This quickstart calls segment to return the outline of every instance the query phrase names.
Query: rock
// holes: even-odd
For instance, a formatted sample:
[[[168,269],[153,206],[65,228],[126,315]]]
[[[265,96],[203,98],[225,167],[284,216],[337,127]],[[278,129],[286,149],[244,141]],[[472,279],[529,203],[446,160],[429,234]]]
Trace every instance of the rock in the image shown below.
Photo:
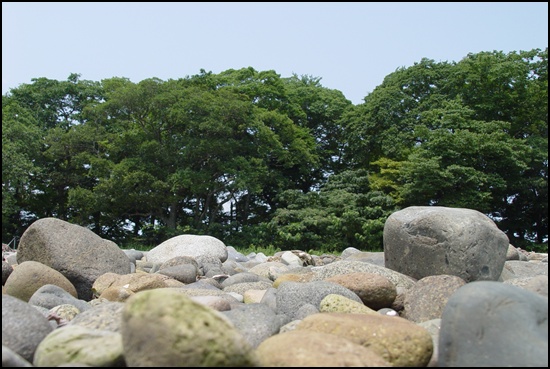
[[[470,209],[433,206],[412,206],[393,213],[386,220],[383,236],[385,263],[385,267],[409,276],[418,280],[427,276],[444,274],[457,276],[468,282],[480,280],[488,280],[497,281],[502,272],[510,242],[505,233],[500,230],[492,220],[480,212]]]
[[[265,281],[270,282],[270,287],[272,283],[270,279],[262,277],[255,273],[245,272],[226,277],[221,283],[221,287],[224,288],[235,284],[253,282],[257,282],[261,280]]]
[[[299,250],[268,257],[260,253],[245,256],[226,246],[228,258],[223,261],[223,246],[218,254],[196,250],[197,256],[175,256],[163,262],[149,262],[137,253],[123,253],[131,267],[135,258],[136,268],[127,273],[106,272],[94,279],[91,300],[78,299],[55,284],[47,284],[36,290],[27,303],[8,295],[2,296],[18,306],[3,307],[3,338],[34,349],[36,362],[60,366],[251,366],[462,366],[547,365],[547,254],[527,253],[518,248],[519,259],[506,261],[497,281],[466,281],[454,274],[434,274],[417,279],[386,267],[383,253],[370,253],[351,248],[339,255],[308,256]],[[3,344],[3,366],[32,366],[31,362],[9,346]],[[467,294],[460,291],[479,283],[497,283],[487,290],[473,289]],[[58,254],[42,256],[46,259],[64,258],[62,249],[46,248]],[[487,357],[503,356],[505,360],[492,363],[488,365]],[[284,261],[293,264],[293,255],[302,259],[302,265],[285,265]],[[50,349],[35,353],[42,343]],[[508,362],[506,354],[520,357]],[[478,224],[467,229],[476,234]],[[164,271],[188,284],[160,273]],[[62,324],[49,320],[48,313]],[[384,306],[377,311],[368,306]],[[57,334],[63,339],[51,341]]]
[[[13,296],[27,302],[36,291],[43,286],[49,284],[55,285],[61,288],[76,298],[78,297],[76,289],[70,281],[61,273],[54,269],[39,262],[33,261],[25,261],[17,266],[6,282],[5,287],[5,293]]]
[[[188,256],[176,256],[162,263],[159,267],[159,271],[163,269],[179,265],[190,265],[194,266],[197,271],[199,270],[199,265],[195,259],[194,257]]]
[[[98,277],[92,285],[92,291],[95,296],[100,296],[109,288],[124,288],[129,290],[128,294],[135,293],[144,290],[168,287],[167,281],[171,277],[154,273],[152,274],[139,272],[137,273],[131,273],[122,275],[114,273],[106,273]]]
[[[379,314],[329,313],[319,313],[308,316],[296,326],[297,330],[305,330],[332,334],[359,344],[370,349],[394,366],[402,366],[407,367],[411,366],[422,367],[427,365],[433,353],[433,344],[431,335],[425,328],[399,317],[392,317]]]
[[[13,267],[6,261],[2,260],[2,285],[4,286],[8,278],[13,271]]]
[[[324,266],[310,268],[315,275],[312,280],[325,280],[334,276],[359,272],[366,273],[372,273],[377,274],[386,278],[398,289],[400,288],[409,289],[416,283],[416,280],[406,275],[385,267],[370,263],[350,260],[339,260]]]
[[[172,258],[179,256],[189,256],[195,258],[202,256],[209,256],[223,262],[227,259],[228,255],[227,249],[224,243],[215,237],[203,235],[180,235],[171,238],[163,242],[149,251],[146,256],[147,261],[157,263],[163,263]]]
[[[362,272],[356,272],[330,277],[324,280],[342,285],[358,295],[364,304],[370,308],[375,310],[390,307],[394,301],[397,295],[397,290],[394,284],[387,278],[379,274]]]
[[[242,367],[257,366],[258,362],[252,348],[240,332],[220,313],[203,305],[180,293],[169,289],[157,289],[138,292],[127,300],[123,311],[121,331],[127,366],[155,366],[159,367],[180,366],[236,366]]]
[[[230,302],[222,297],[218,296],[190,296],[191,299],[206,306],[210,308],[221,312],[223,311],[227,311],[231,310],[231,306]]]
[[[2,345],[2,367],[33,367],[33,365],[7,346]]]
[[[196,282],[198,277],[200,276],[199,269],[191,264],[181,264],[167,267],[161,267],[156,273],[164,275],[172,278],[185,284]]]
[[[400,315],[408,320],[418,323],[426,321],[440,318],[450,296],[458,289],[466,284],[464,280],[457,276],[445,275],[437,275],[425,277],[419,280],[413,288],[405,292],[404,301],[404,308]]]
[[[521,261],[517,260],[513,260],[509,261],[506,261],[504,267],[513,273],[514,278],[525,277],[532,277],[540,275],[544,275],[548,276],[548,263],[536,262]]]
[[[306,330],[292,330],[268,338],[259,345],[256,351],[262,367],[346,367],[350,366],[361,367],[387,367],[392,366],[374,351],[361,345],[331,334],[315,332]]]
[[[96,278],[105,273],[110,272],[125,274],[130,272],[132,263],[123,251],[113,242],[100,237],[87,228],[54,218],[42,218],[31,224],[25,231],[21,237],[17,253],[17,260],[19,264],[28,261],[36,261],[48,266],[62,273],[74,286],[78,293],[78,298],[88,301],[93,298],[91,288]]]
[[[144,253],[141,251],[140,251],[133,249],[125,249],[121,251],[123,251],[134,265],[135,265],[137,261],[142,259],[144,257]]]
[[[355,253],[345,258],[345,260],[350,261],[360,261],[369,263],[377,265],[384,267],[385,266],[384,253],[382,252],[358,252],[360,253]]]
[[[33,294],[29,300],[29,304],[42,307],[48,309],[48,310],[56,306],[64,304],[71,304],[78,308],[81,312],[90,309],[91,305],[86,301],[76,298],[62,288],[56,285],[48,284],[41,287]]]
[[[503,282],[504,284],[508,284],[520,287],[526,289],[544,296],[548,297],[548,275],[536,275],[538,276],[526,277],[522,277],[510,279]]]
[[[439,335],[441,323],[441,319],[437,318],[439,319],[434,319],[418,323],[418,325],[424,328],[429,332],[432,337],[432,342],[434,347],[432,356],[429,363],[426,365],[429,367],[438,367],[438,356],[439,348],[438,350],[439,342]]]
[[[284,282],[279,285],[276,295],[276,303],[277,313],[287,315],[291,320],[295,319],[295,314],[300,307],[305,304],[311,304],[318,309],[323,298],[330,294],[338,294],[360,303],[362,303],[361,299],[353,292],[346,288],[334,283],[323,281],[305,282],[304,283],[296,282]]]
[[[329,294],[322,299],[317,312],[327,312],[350,313],[377,314],[379,312],[370,308],[362,303],[356,301],[337,294]]]
[[[46,336],[40,343],[37,348],[34,356],[33,365],[39,367],[56,367],[63,364],[71,364],[75,363],[88,365],[94,367],[120,367],[125,365],[121,335],[115,332],[92,329],[75,325],[57,329]]]
[[[548,298],[515,286],[493,281],[478,281],[469,283],[461,287],[450,297],[442,315],[439,344],[438,366],[445,367],[548,367]]]
[[[15,297],[2,294],[2,345],[7,347],[30,363],[32,363],[34,354],[37,347],[40,343],[53,329],[46,318],[39,311],[29,304]],[[17,361],[17,357],[12,358]]]
[[[506,255],[506,259],[507,261],[512,260],[519,260],[520,258],[518,250],[513,246],[514,245],[509,244],[508,249]]]
[[[69,326],[76,325],[91,329],[104,330],[115,332],[120,332],[120,328],[122,319],[122,310],[125,304],[121,302],[117,302],[105,301],[77,315],[66,324]]]
[[[276,315],[274,311],[264,304],[258,303],[244,304],[239,308],[228,310],[223,312],[224,316],[238,329],[252,347],[255,348],[264,340],[273,335],[278,333],[285,320],[281,317]]]
[[[65,322],[65,324],[69,322],[74,319],[77,315],[81,313],[81,312],[76,306],[69,304],[62,304],[54,307],[49,310],[49,315],[57,316]]]

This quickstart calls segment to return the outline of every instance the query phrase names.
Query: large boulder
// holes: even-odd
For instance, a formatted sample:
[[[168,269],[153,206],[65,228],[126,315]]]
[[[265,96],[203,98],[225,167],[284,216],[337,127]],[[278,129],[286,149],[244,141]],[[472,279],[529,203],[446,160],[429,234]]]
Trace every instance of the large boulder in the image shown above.
[[[395,212],[389,216],[385,223],[383,237],[384,247],[385,267],[404,274],[416,279],[421,279],[427,276],[444,274],[457,276],[468,282],[479,280],[498,280],[502,272],[506,259],[509,243],[508,237],[496,225],[492,220],[485,215],[475,210],[462,208],[453,208],[434,206],[413,206]]]
[[[38,289],[45,285],[50,284],[60,287],[77,299],[77,291],[71,282],[62,274],[58,271],[43,264],[35,261],[25,261],[18,265],[10,275],[5,284],[5,293],[13,296],[27,302]]]
[[[173,289],[155,289],[138,292],[126,301],[122,313],[121,331],[125,357],[127,366],[153,366],[160,367],[183,366],[235,366],[240,367],[257,366],[258,362],[253,349],[239,330],[223,315]]]
[[[462,286],[450,297],[442,315],[439,341],[438,366],[443,367],[548,367],[548,298],[522,288],[494,281],[476,281]]]
[[[36,221],[28,227],[21,237],[17,254],[17,260],[19,264],[28,261],[37,261],[60,272],[74,285],[78,294],[78,298],[88,301],[92,299],[92,286],[95,280],[101,275],[108,272],[123,274],[131,273],[131,261],[121,249],[113,242],[100,237],[87,228],[54,218],[43,218]]]
[[[358,344],[373,351],[392,365],[398,367],[425,367],[431,359],[433,352],[433,342],[430,333],[424,328],[401,317],[392,317],[379,314],[339,313],[330,313],[326,312],[309,315],[296,325],[296,330],[307,330],[335,335]]]
[[[284,332],[270,337],[263,341],[256,350],[262,367],[392,367],[390,363],[369,347],[365,347],[360,344],[332,334],[307,330],[303,329]]]
[[[163,242],[149,251],[146,255],[147,262],[159,263],[163,263],[175,257],[184,256],[192,257],[196,259],[205,258],[210,258],[214,260],[219,260],[222,264],[228,257],[228,253],[226,245],[220,240],[214,237],[205,235],[188,235],[186,234],[173,237]]]

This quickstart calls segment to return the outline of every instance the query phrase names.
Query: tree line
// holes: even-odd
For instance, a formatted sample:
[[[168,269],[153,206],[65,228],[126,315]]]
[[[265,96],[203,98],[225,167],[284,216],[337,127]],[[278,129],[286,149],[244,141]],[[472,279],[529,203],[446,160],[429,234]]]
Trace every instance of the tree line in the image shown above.
[[[547,249],[548,223],[548,49],[504,53],[499,51],[471,53],[458,62],[438,62],[425,58],[410,67],[397,68],[358,105],[353,105],[340,91],[322,86],[321,78],[306,75],[283,78],[273,70],[257,71],[251,67],[214,74],[201,70],[199,74],[165,81],[153,77],[137,83],[118,77],[97,81],[81,80],[79,74],[71,74],[65,82],[39,77],[2,95],[2,237],[5,244],[22,233],[37,218],[54,217],[91,228],[97,234],[121,244],[139,244],[153,246],[175,235],[186,233],[212,235],[234,246],[268,245],[283,249],[339,251],[351,246],[363,250],[381,250],[383,226],[388,215],[407,206],[422,205],[473,208],[491,217],[517,247]]]

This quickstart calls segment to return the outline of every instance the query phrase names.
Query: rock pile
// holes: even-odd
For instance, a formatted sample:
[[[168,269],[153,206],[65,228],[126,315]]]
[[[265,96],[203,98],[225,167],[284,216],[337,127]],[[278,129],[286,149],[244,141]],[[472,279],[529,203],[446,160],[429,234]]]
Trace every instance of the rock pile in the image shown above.
[[[183,235],[175,237],[147,252],[120,249],[114,243],[100,238],[85,228],[52,218],[41,219],[32,224],[21,237],[18,250],[3,249],[2,276],[2,366],[297,366],[548,366],[548,254],[527,253],[514,247],[491,220],[473,210],[438,207],[411,207],[392,214],[388,219],[384,232],[384,253],[364,252],[352,248],[344,250],[341,255],[312,255],[300,250],[285,251],[269,256],[258,254],[243,255],[220,240],[207,236]]]

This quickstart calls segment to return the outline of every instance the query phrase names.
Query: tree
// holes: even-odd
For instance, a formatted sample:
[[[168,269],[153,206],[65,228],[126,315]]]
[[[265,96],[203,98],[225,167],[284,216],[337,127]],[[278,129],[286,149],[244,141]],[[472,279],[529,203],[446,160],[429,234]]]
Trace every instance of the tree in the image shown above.
[[[82,177],[85,170],[80,165],[78,160],[73,160],[75,156],[79,156],[83,150],[81,139],[90,140],[78,134],[81,125],[85,124],[87,110],[101,101],[101,90],[98,83],[87,81],[80,81],[78,74],[71,74],[67,81],[61,82],[44,78],[34,79],[32,84],[25,84],[16,89],[11,90],[6,97],[26,110],[39,128],[41,137],[32,143],[40,146],[40,152],[32,158],[34,166],[39,169],[29,178],[28,186],[30,195],[22,210],[26,215],[29,221],[44,217],[53,216],[66,220],[70,217],[67,206],[68,190],[87,180]]]
[[[152,227],[160,227],[157,236],[165,237],[179,230],[197,233],[207,233],[223,237],[248,225],[257,224],[275,207],[273,194],[299,181],[316,160],[312,138],[277,109],[268,110],[278,100],[263,97],[261,87],[265,81],[277,85],[271,73],[259,74],[261,84],[252,79],[253,88],[247,85],[250,81],[226,82],[231,73],[219,77],[204,73],[198,76],[164,82],[157,79],[144,80],[137,84],[119,78],[103,81],[106,101],[91,111],[97,126],[102,127],[108,135],[104,144],[111,164],[93,189],[75,188],[71,193],[71,204],[82,213],[85,208],[86,219],[92,219],[92,214],[103,214],[103,229],[108,222],[111,232],[125,224],[131,224],[133,238]],[[267,86],[264,95],[274,97],[272,88]],[[241,89],[259,94],[254,98],[242,92]],[[232,204],[228,215],[225,204]],[[97,204],[93,208],[84,204]],[[110,206],[105,208],[105,198]]]
[[[489,52],[470,54],[458,63],[438,63],[425,59],[409,68],[402,68],[387,76],[382,84],[365,98],[365,102],[346,113],[350,149],[345,157],[356,168],[365,168],[370,171],[372,188],[385,190],[400,206],[417,205],[435,205],[469,207],[483,212],[492,217],[507,234],[511,240],[527,238],[541,242],[547,238],[547,175],[548,171],[547,104],[547,52],[536,49],[528,52],[511,53]]]
[[[512,242],[524,247],[530,247],[529,243],[533,241],[542,244],[548,237],[548,71],[548,48],[544,50],[536,49],[505,54],[497,51],[470,54],[458,63],[451,86],[460,94],[463,100],[475,113],[475,119],[507,121],[510,125],[507,131],[510,137],[524,142],[529,148],[526,160],[527,168],[518,176],[507,177],[507,193],[493,209],[499,220],[498,224],[505,231]]]
[[[40,123],[43,130],[46,131],[51,128],[59,127],[63,129],[66,129],[73,125],[82,123],[86,120],[83,116],[87,108],[96,104],[102,100],[102,94],[99,82],[95,82],[84,80],[79,80],[81,74],[71,73],[66,81],[60,81],[44,78],[33,78],[31,84],[22,84],[17,88],[11,89],[9,95],[23,106],[32,112],[36,121]]]
[[[15,100],[7,96],[2,96],[2,228],[3,242],[8,243],[14,237],[20,236],[29,224],[31,220],[27,212],[28,206],[31,201],[33,189],[30,184],[32,178],[40,173],[40,169],[35,163],[41,149],[40,140],[41,132],[38,123],[29,109],[24,108]]]
[[[315,78],[311,76],[297,76],[295,73],[292,77],[285,79],[285,84],[292,107],[289,111],[289,115],[296,125],[306,128],[314,138],[316,143],[316,151],[320,161],[319,167],[312,170],[311,179],[307,185],[301,189],[306,192],[312,189],[317,189],[325,182],[329,175],[337,173],[346,168],[343,155],[346,148],[345,132],[342,121],[342,115],[353,106],[340,91],[326,88],[321,85],[321,78]]]
[[[149,245],[181,233],[209,234],[243,244],[274,243],[283,248],[324,248],[336,251],[351,246],[366,249],[379,247],[385,218],[398,207],[424,204],[475,208],[492,217],[513,242],[528,249],[531,242],[545,243],[548,233],[548,49],[505,53],[493,51],[469,55],[459,62],[447,63],[424,59],[408,68],[399,68],[358,105],[353,107],[340,91],[324,88],[317,77],[306,76],[283,78],[273,70],[257,71],[250,67],[215,74],[201,70],[199,75],[165,81],[153,77],[134,84],[125,78],[111,78],[99,82],[83,81],[74,73],[65,82],[39,78],[3,95],[3,234],[14,235],[38,217],[53,216],[85,225],[100,235],[123,243],[136,238]]]
[[[281,195],[282,206],[277,210],[269,224],[269,228],[272,236],[271,241],[274,245],[282,249],[301,249],[331,252],[340,252],[349,247],[353,247],[364,250],[381,250],[383,246],[383,230],[386,218],[396,209],[393,201],[390,197],[379,191],[370,191],[367,173],[365,170],[342,171],[341,173],[330,176],[326,184],[318,191],[313,191],[306,193],[296,190],[285,191]]]
[[[434,94],[440,95],[451,72],[452,65],[448,63],[437,63],[432,60],[424,58],[419,62],[408,68],[399,68],[393,73],[385,77],[383,83],[364,99],[365,103],[356,106],[345,113],[343,117],[347,134],[346,138],[350,145],[345,156],[346,162],[356,168],[369,168],[371,163],[383,158],[394,160],[402,160],[406,158],[410,150],[417,143],[414,130],[418,123],[419,115],[431,105]]]
[[[401,206],[420,205],[433,205],[470,208],[495,217],[499,214],[494,212],[500,205],[502,198],[508,195],[507,183],[513,179],[520,177],[527,168],[526,160],[529,149],[522,140],[513,139],[507,134],[510,124],[503,122],[484,122],[471,119],[473,112],[462,106],[460,101],[444,101],[442,108],[429,110],[422,115],[421,124],[416,131],[420,144],[414,147],[406,160],[402,163],[400,176],[401,188],[400,194],[403,198]]]

